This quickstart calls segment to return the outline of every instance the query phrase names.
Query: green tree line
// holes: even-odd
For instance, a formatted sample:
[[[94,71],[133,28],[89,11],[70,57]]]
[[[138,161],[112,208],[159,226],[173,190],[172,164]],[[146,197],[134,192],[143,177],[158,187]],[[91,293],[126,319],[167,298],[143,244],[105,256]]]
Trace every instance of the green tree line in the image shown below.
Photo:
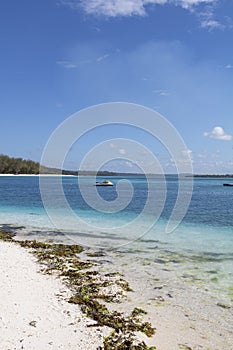
[[[89,171],[78,171],[66,170],[62,169],[62,170],[54,168],[50,168],[45,166],[40,166],[40,163],[32,161],[33,160],[25,160],[21,158],[16,158],[10,157],[6,155],[0,155],[0,174],[40,174],[38,173],[47,174],[53,174],[74,175],[91,175],[95,174],[95,172]],[[106,171],[99,171],[98,174],[100,176],[107,176],[116,175],[116,173],[114,173]]]
[[[38,174],[39,172],[40,164],[31,160],[25,160],[21,158],[13,158],[6,155],[0,155],[0,173],[3,174]]]

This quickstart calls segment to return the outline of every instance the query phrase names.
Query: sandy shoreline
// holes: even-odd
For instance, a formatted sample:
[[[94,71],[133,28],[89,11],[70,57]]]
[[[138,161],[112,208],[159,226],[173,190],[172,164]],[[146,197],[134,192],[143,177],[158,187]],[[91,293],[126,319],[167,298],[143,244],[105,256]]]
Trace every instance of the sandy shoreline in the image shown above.
[[[51,349],[49,350],[65,349],[96,350],[97,346],[102,345],[103,328],[88,328],[87,325],[93,323],[93,321],[85,317],[77,305],[69,304],[66,300],[69,296],[70,292],[58,279],[50,275],[44,275],[38,272],[39,266],[35,262],[35,258],[24,249],[12,243],[0,242],[0,269],[1,273],[0,286],[0,346],[1,350],[25,349],[28,350]]]
[[[96,350],[99,346],[103,346],[103,336],[108,335],[111,329],[107,327],[87,327],[94,322],[85,316],[80,310],[79,306],[67,303],[72,293],[59,279],[52,275],[45,275],[40,272],[40,265],[36,262],[36,258],[26,250],[14,243],[0,242],[0,267],[1,271],[0,288],[0,343],[3,350],[23,349],[30,350],[49,349]],[[121,265],[121,255],[117,260],[115,254],[109,254],[104,257],[94,257],[93,261],[107,261],[100,269],[110,272],[122,272],[134,291],[127,293],[127,297],[120,303],[108,306],[121,312],[131,310],[135,307],[139,307],[149,312],[145,317],[145,321],[149,321],[156,329],[155,335],[149,338],[140,333],[139,338],[149,346],[156,346],[156,350],[233,350],[233,326],[232,309],[219,307],[209,294],[194,286],[190,287],[167,280],[166,271],[156,271],[154,282],[145,276],[154,273],[154,267],[147,266],[139,270],[132,264]],[[85,251],[80,255],[83,261],[87,258]]]

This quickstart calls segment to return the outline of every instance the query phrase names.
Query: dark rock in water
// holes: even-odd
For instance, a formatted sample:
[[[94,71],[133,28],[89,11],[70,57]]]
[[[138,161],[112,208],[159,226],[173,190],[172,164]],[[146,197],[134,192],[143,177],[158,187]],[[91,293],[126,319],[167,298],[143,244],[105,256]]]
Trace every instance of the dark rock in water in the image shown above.
[[[92,257],[101,257],[106,256],[106,253],[102,251],[95,251],[97,252],[92,252],[86,253],[87,256]]]
[[[167,262],[167,261],[163,259],[158,258],[154,260],[155,263],[164,264],[168,263]]]
[[[156,289],[160,290],[164,287],[162,286],[157,286],[153,288]]]
[[[9,224],[4,224],[0,226],[1,230],[5,231],[6,232],[14,232],[16,230],[20,230],[25,229],[25,226],[16,226]]]

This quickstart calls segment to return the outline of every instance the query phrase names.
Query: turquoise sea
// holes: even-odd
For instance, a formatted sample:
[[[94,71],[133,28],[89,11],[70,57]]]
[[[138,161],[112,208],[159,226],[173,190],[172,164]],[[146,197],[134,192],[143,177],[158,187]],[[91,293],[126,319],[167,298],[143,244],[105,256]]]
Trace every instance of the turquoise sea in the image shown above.
[[[95,188],[91,177],[82,177],[82,184],[91,198],[94,188],[110,209],[108,210],[94,209],[88,204],[81,194],[78,182],[78,177],[68,176],[60,178],[55,176],[48,178],[46,193],[51,202],[48,201],[50,207],[45,210],[41,197],[38,176],[0,176],[0,223],[3,228],[11,230],[16,230],[18,234],[32,238],[41,236],[45,239],[54,239],[66,242],[73,241],[95,249],[115,248],[119,252],[124,253],[126,257],[134,256],[141,261],[152,261],[162,267],[167,266],[176,273],[179,278],[189,282],[198,283],[216,293],[220,294],[229,302],[233,302],[233,187],[223,187],[224,182],[233,182],[233,179],[215,178],[194,178],[192,198],[187,212],[181,224],[171,233],[166,233],[165,229],[175,203],[179,187],[179,182],[176,176],[168,175],[166,179],[166,196],[165,205],[156,223],[155,217],[156,211],[153,206],[160,205],[161,198],[158,194],[164,184],[162,179],[158,178],[153,179],[156,184],[152,197],[159,198],[158,202],[152,200],[147,211],[143,213],[148,197],[148,185],[145,176],[110,177],[115,186]],[[131,184],[131,191],[128,185],[122,188],[120,194],[123,198],[124,207],[117,211],[112,206],[113,201],[117,199],[117,185],[120,180],[128,180]],[[57,191],[58,182],[62,182],[62,188],[66,204]],[[132,196],[128,200],[130,190]],[[68,204],[71,214],[67,210]]]

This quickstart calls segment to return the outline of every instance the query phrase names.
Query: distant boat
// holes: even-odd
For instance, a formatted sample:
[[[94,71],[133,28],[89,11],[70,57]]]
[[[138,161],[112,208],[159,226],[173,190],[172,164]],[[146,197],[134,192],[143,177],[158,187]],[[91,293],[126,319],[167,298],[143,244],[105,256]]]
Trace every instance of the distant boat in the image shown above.
[[[223,186],[233,186],[233,183],[224,183]]]
[[[113,186],[113,183],[109,180],[107,179],[102,182],[96,182],[96,186]]]

